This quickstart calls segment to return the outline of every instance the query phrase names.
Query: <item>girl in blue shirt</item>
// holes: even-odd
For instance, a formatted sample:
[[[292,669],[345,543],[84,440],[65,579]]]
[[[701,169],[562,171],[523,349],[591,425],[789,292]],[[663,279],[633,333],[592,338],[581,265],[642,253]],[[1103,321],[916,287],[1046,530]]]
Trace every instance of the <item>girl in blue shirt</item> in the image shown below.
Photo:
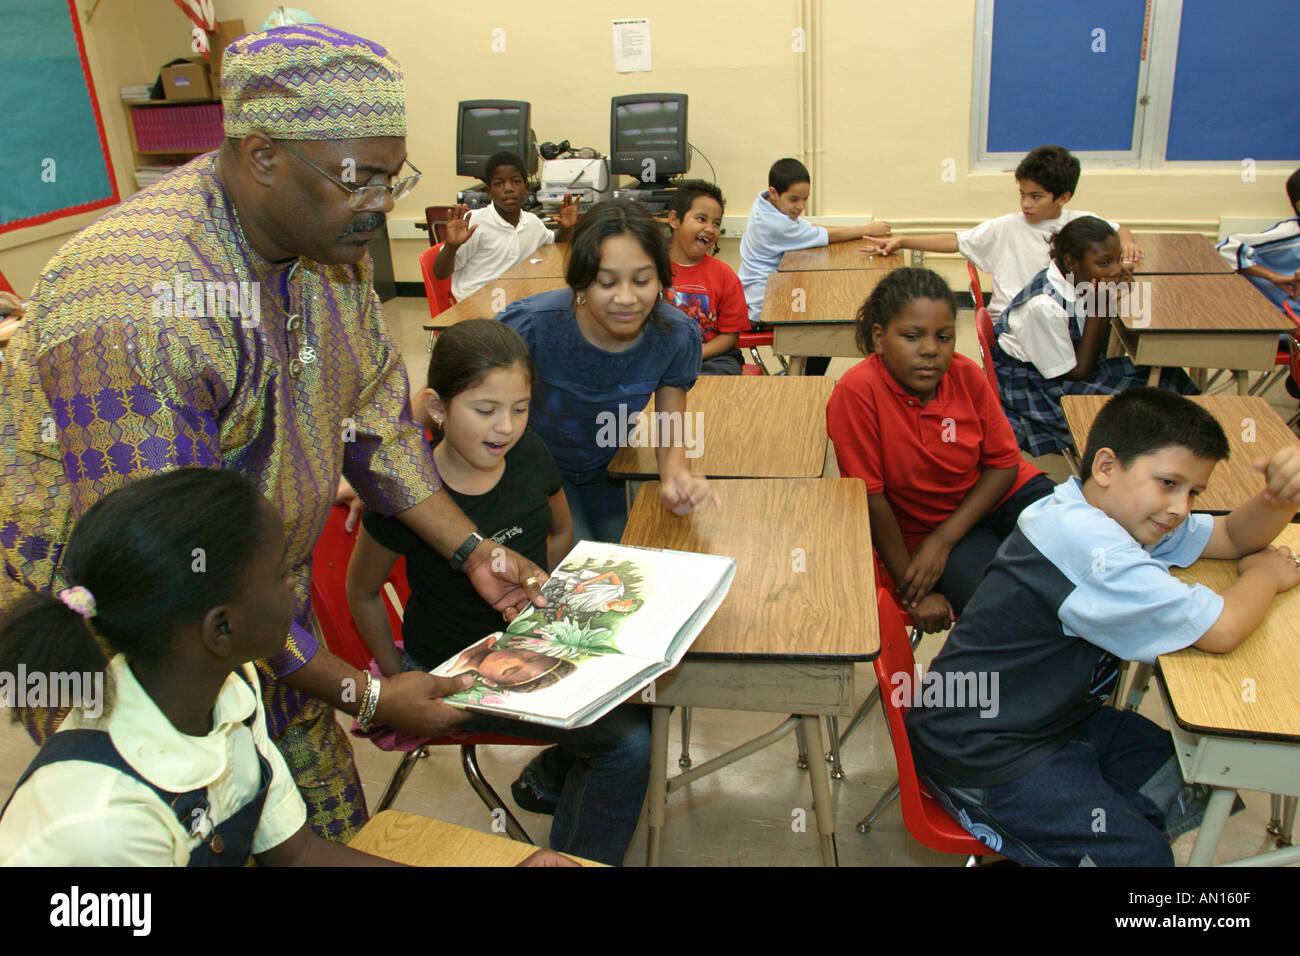
[[[595,204],[574,231],[566,274],[568,289],[546,292],[512,303],[497,318],[521,333],[536,363],[531,425],[557,460],[574,523],[574,538],[618,542],[627,518],[623,488],[607,479],[606,468],[621,445],[648,439],[656,448],[662,503],[677,514],[687,514],[715,496],[704,478],[689,473],[684,442],[687,392],[699,374],[701,349],[699,325],[663,301],[663,290],[672,286],[671,266],[662,229],[641,205],[623,200]],[[657,414],[668,413],[650,430],[636,430],[636,417],[654,394]]]

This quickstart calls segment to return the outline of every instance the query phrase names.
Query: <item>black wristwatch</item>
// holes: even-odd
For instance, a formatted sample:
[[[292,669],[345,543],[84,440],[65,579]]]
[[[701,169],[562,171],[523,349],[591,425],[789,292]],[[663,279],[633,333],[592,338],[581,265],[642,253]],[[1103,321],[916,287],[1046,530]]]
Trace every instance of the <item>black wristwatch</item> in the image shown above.
[[[475,530],[465,540],[449,559],[450,569],[459,571],[469,556],[484,540],[483,536]]]

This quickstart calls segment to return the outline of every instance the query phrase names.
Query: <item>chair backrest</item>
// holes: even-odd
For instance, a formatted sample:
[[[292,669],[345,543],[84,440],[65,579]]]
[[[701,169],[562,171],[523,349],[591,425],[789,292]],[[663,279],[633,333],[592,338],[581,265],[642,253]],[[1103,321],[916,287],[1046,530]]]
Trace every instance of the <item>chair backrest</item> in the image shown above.
[[[431,317],[435,318],[454,303],[451,291],[451,278],[439,279],[434,275],[433,268],[434,261],[443,247],[443,243],[438,243],[421,252],[419,260]]]
[[[877,596],[881,651],[874,663],[874,667],[899,774],[900,800],[905,821],[911,831],[915,832],[913,823],[925,820],[920,782],[916,772],[904,721],[908,708],[907,701],[917,679],[915,661],[910,640],[904,625],[903,613],[894,597],[883,588],[878,590]],[[906,689],[909,693],[899,693],[900,688]]]
[[[976,328],[981,358],[985,374],[995,394],[1000,393],[992,356],[992,345],[995,339],[994,326],[987,309],[981,305],[976,309]]]
[[[355,543],[355,537],[348,535],[345,529],[349,508],[337,504],[331,511],[324,530],[314,549],[311,583],[311,605],[328,649],[340,658],[361,670],[367,669],[372,656],[364,643],[353,619],[346,597],[346,580],[347,568]],[[385,605],[394,636],[401,637],[402,608],[409,593],[406,582],[405,560],[402,556],[393,567],[385,587]]]
[[[985,306],[982,292],[979,280],[978,272],[973,264],[968,261],[967,265],[970,284],[970,288],[974,302],[974,306],[977,310]]]
[[[430,245],[435,245],[444,242],[446,238],[446,225],[456,207],[449,205],[434,205],[425,207],[426,224],[429,234]]]

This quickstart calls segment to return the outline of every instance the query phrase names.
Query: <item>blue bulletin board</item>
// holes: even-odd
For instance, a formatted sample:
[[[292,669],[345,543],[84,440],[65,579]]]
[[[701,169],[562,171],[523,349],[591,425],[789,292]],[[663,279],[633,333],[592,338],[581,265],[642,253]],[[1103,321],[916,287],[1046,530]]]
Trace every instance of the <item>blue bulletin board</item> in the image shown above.
[[[0,0],[0,130],[6,131],[0,155],[0,233],[115,204],[119,199],[75,6],[71,0]]]

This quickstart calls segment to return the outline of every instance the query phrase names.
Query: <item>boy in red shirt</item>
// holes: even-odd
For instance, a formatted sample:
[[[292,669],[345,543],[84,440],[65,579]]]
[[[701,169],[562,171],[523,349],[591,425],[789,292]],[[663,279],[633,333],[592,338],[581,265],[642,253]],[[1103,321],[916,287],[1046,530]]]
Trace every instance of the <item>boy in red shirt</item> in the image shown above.
[[[998,548],[1026,505],[1052,492],[1054,485],[1041,471],[1024,461],[996,394],[975,362],[955,352],[955,300],[943,279],[929,269],[897,269],[878,285],[857,314],[857,343],[868,357],[840,378],[827,406],[827,427],[842,475],[866,481],[873,545],[897,587],[905,608],[924,631],[943,631],[961,613]]]
[[[664,292],[670,303],[700,324],[702,344],[701,374],[742,374],[743,358],[737,346],[739,332],[750,329],[743,287],[734,271],[725,263],[711,255],[720,232],[724,207],[723,195],[715,184],[699,180],[682,182],[675,192],[668,211],[668,221],[673,234],[669,249],[673,277],[673,288]]]

